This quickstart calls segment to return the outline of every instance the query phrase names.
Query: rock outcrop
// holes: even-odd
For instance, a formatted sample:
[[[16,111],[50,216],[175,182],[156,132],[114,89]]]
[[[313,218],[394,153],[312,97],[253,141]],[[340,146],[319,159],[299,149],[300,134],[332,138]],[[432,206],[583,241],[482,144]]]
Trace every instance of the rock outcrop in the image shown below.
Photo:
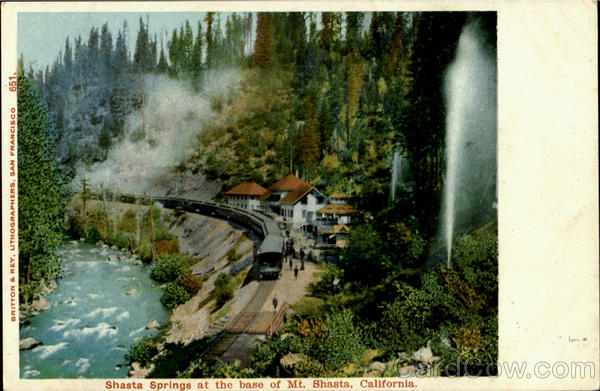
[[[22,339],[19,342],[19,350],[27,350],[32,349],[38,346],[43,345],[43,343],[31,337],[26,338]]]

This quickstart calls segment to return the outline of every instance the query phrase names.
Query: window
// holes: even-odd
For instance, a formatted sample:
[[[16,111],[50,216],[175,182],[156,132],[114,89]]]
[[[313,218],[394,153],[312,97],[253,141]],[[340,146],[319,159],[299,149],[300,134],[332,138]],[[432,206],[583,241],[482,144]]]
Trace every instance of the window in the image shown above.
[[[324,203],[324,197],[322,197],[318,196],[317,199],[317,204],[321,204]]]

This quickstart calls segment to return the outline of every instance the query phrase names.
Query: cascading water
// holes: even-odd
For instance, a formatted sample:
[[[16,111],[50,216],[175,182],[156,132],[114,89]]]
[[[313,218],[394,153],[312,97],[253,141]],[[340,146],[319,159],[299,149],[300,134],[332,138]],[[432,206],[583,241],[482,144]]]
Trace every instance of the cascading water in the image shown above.
[[[446,125],[446,165],[442,227],[441,231],[446,244],[447,261],[450,266],[453,237],[457,231],[473,226],[490,218],[495,191],[490,191],[490,187],[496,187],[496,115],[497,111],[496,84],[496,55],[483,46],[483,39],[476,20],[466,25],[461,34],[455,58],[447,71],[445,79],[445,97],[447,110]]]
[[[396,191],[398,184],[398,179],[402,172],[402,158],[397,150],[393,154],[392,171],[390,189],[391,201],[394,202],[396,197]]]

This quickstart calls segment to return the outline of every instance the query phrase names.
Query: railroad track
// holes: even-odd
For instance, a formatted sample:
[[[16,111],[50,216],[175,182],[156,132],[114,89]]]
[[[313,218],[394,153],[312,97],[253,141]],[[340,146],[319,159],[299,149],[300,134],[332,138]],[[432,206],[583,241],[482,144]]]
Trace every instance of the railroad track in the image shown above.
[[[250,332],[254,323],[260,315],[260,310],[275,287],[276,281],[261,281],[258,290],[244,309],[225,326],[225,330],[217,337],[216,341],[202,356],[203,361],[212,364],[224,355],[240,338],[244,334],[266,334],[268,330],[258,330],[254,329]],[[235,358],[243,360],[248,358],[241,355]],[[240,353],[245,353],[247,350],[242,348]],[[234,357],[236,352],[233,352]]]

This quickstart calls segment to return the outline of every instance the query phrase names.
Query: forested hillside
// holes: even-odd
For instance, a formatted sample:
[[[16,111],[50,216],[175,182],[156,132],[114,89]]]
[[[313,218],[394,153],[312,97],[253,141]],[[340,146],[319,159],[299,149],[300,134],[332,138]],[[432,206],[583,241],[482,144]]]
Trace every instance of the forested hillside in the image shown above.
[[[200,171],[210,178],[225,181],[229,186],[247,178],[269,183],[291,170],[327,192],[340,190],[352,195],[386,199],[393,151],[398,150],[409,159],[419,198],[429,200],[436,195],[442,182],[444,130],[443,78],[445,69],[453,57],[459,35],[466,18],[465,13],[286,13],[230,14],[208,13],[202,21],[187,21],[164,43],[148,33],[148,24],[140,17],[135,48],[127,48],[125,37],[133,28],[125,24],[114,39],[107,25],[91,29],[87,43],[80,38],[67,38],[64,50],[53,65],[34,74],[56,120],[58,162],[67,175],[73,176],[77,160],[88,164],[106,159],[108,150],[123,137],[128,115],[141,109],[147,99],[143,84],[145,75],[162,73],[199,91],[207,71],[234,67],[244,73],[243,83],[237,93],[213,99],[212,107],[217,114],[200,135],[194,156],[178,168],[185,170]],[[491,17],[480,17],[488,47],[494,51],[495,32]],[[140,132],[144,131],[143,117]]]
[[[429,342],[444,363],[461,363],[451,375],[481,369],[494,363],[497,357],[497,231],[495,211],[482,195],[476,208],[490,210],[451,235],[448,245],[455,250],[443,253],[436,238],[439,229],[442,189],[446,182],[446,122],[448,107],[444,93],[447,69],[455,57],[464,25],[474,25],[482,48],[495,65],[496,47],[495,13],[424,12],[420,13],[390,12],[289,12],[229,14],[208,12],[203,19],[186,21],[163,40],[149,34],[149,19],[139,18],[135,48],[127,48],[126,37],[135,28],[125,25],[113,36],[106,25],[91,29],[87,43],[71,36],[54,64],[43,71],[31,71],[54,118],[54,153],[61,173],[70,180],[81,166],[108,161],[125,141],[133,148],[153,149],[162,130],[153,99],[164,98],[174,116],[169,123],[170,172],[198,173],[227,189],[245,180],[267,186],[291,171],[327,195],[340,190],[365,214],[353,221],[347,247],[340,251],[340,263],[329,265],[321,280],[297,306],[295,315],[278,336],[263,342],[253,353],[253,369],[243,370],[233,364],[216,372],[195,362],[170,376],[362,376],[374,359],[391,362],[401,353],[412,353]],[[390,198],[394,155],[406,163],[403,191]],[[285,373],[281,372],[281,360],[292,355],[300,363]],[[215,82],[219,75],[236,73],[228,83]],[[166,91],[164,79],[179,87]],[[459,145],[465,151],[470,147],[468,142]]]

